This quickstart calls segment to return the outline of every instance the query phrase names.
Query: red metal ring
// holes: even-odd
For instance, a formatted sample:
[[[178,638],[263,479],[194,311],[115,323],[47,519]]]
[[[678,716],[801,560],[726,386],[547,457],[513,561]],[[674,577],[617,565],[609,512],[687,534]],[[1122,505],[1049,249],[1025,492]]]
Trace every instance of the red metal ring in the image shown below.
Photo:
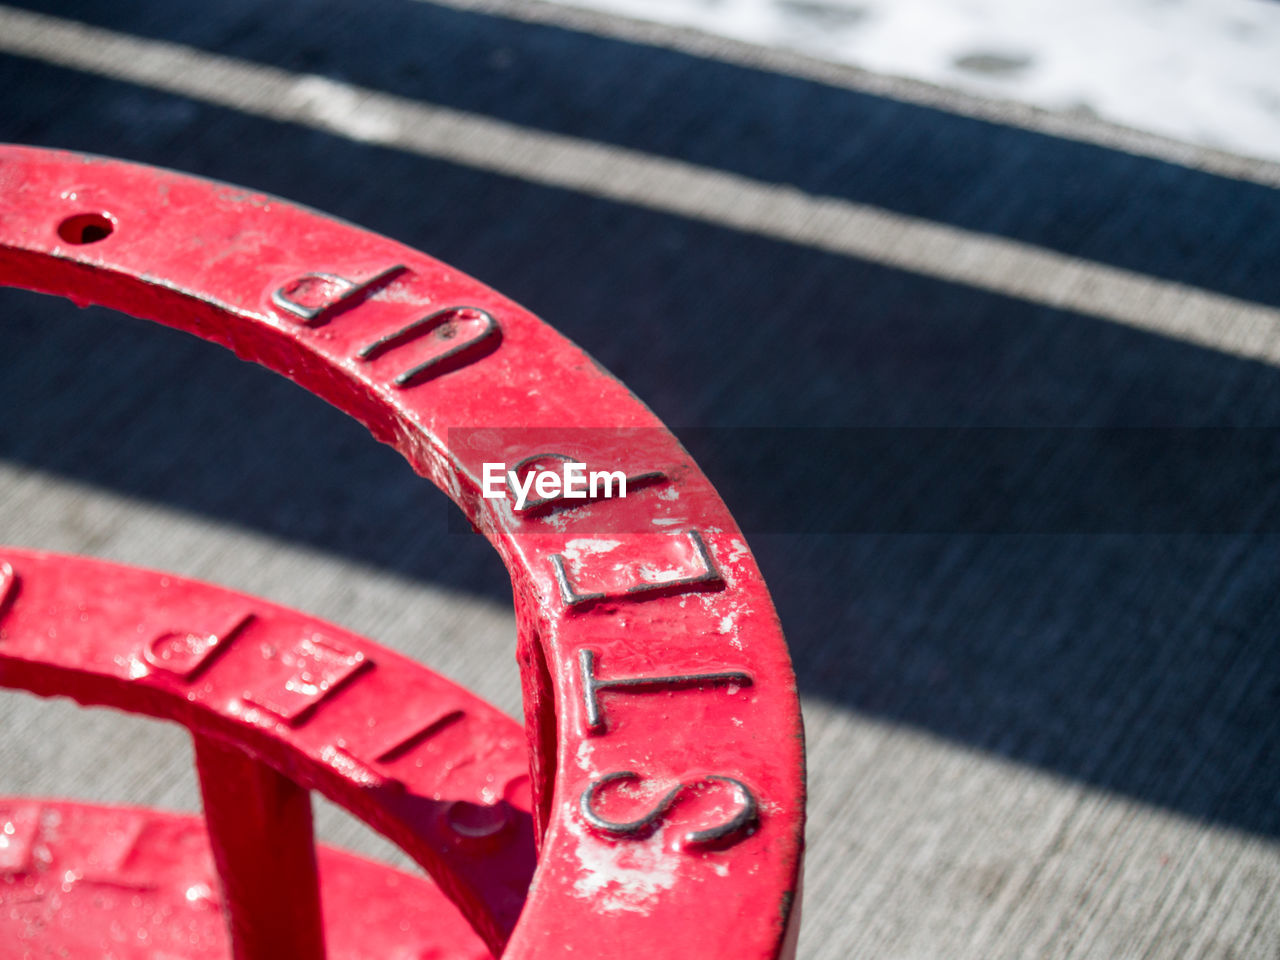
[[[268,197],[155,169],[78,155],[12,147],[0,150],[0,282],[103,305],[186,330],[276,370],[353,415],[447,493],[497,548],[512,576],[540,858],[528,900],[503,955],[514,958],[637,952],[649,957],[702,954],[769,959],[794,951],[803,832],[803,744],[797,693],[782,633],[756,564],[721,500],[675,439],[637,399],[573,345],[519,306],[450,267],[392,241]],[[485,462],[517,463],[538,457],[565,457],[641,480],[624,500],[546,503],[525,511],[481,495]],[[755,807],[749,823],[739,823],[746,799]],[[609,829],[643,820],[644,830]]]
[[[106,944],[120,956],[180,955],[194,959],[226,956],[225,939],[198,907],[221,906],[236,934],[237,958],[355,956],[396,949],[437,950],[448,957],[483,956],[503,942],[521,912],[535,861],[525,744],[520,725],[460,687],[411,660],[329,623],[246,595],[179,577],[80,557],[8,548],[0,549],[0,685],[180,722],[191,729],[204,797],[205,821],[134,808],[108,809],[25,798],[0,803],[0,899],[4,923],[30,944],[29,928],[53,927],[38,940],[52,954],[87,956],[101,953],[102,898],[120,897],[141,914],[148,941]],[[421,913],[441,898],[429,883],[321,848],[319,884],[307,791],[317,790],[371,825],[422,864],[472,924],[441,915],[424,924]],[[404,901],[410,891],[422,904],[399,917],[340,896],[362,884]],[[211,850],[227,889],[219,899],[206,857]],[[146,915],[170,914],[168,923],[147,922]]]

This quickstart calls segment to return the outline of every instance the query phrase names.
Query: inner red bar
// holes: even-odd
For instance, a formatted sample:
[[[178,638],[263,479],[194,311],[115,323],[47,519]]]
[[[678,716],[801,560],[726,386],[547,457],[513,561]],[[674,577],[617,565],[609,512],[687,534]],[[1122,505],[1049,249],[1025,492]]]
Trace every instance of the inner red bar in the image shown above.
[[[235,960],[323,960],[325,952],[319,885],[309,792],[242,750],[194,733],[193,738],[208,832],[221,883],[225,912]]]

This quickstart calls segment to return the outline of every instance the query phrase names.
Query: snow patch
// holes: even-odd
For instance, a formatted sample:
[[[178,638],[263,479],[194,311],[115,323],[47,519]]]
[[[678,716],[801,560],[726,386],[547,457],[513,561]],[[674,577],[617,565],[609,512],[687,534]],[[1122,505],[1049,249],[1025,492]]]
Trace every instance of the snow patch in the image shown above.
[[[1085,114],[1192,143],[1280,161],[1280,4],[1244,0],[1077,0],[1073,3],[1020,2],[1016,0],[888,0],[715,0],[568,0],[575,5],[702,30],[751,43],[782,48],[892,76],[908,77],[984,96],[1018,101],[1060,112]]]

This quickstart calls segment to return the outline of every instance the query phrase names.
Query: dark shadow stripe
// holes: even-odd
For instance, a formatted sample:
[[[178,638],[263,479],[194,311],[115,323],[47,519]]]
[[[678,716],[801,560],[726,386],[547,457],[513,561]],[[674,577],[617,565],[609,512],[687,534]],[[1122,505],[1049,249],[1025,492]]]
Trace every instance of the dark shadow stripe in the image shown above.
[[[805,80],[586,34],[404,0],[370,0],[357,6],[329,0],[291,0],[266,7],[244,0],[221,5],[215,17],[180,5],[137,0],[107,6],[68,0],[28,5],[49,13],[385,91],[429,103],[462,109],[535,128],[627,147],[999,236],[1267,304],[1280,305],[1280,191],[1145,158]]]

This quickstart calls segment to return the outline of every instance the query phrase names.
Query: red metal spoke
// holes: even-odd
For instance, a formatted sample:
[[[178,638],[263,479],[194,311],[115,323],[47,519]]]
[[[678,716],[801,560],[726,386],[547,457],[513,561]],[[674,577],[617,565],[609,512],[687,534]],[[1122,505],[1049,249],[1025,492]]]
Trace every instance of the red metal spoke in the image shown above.
[[[234,960],[273,960],[286,956],[298,960],[325,960],[325,944],[309,791],[238,748],[195,733],[193,737],[206,825],[222,891]]]

